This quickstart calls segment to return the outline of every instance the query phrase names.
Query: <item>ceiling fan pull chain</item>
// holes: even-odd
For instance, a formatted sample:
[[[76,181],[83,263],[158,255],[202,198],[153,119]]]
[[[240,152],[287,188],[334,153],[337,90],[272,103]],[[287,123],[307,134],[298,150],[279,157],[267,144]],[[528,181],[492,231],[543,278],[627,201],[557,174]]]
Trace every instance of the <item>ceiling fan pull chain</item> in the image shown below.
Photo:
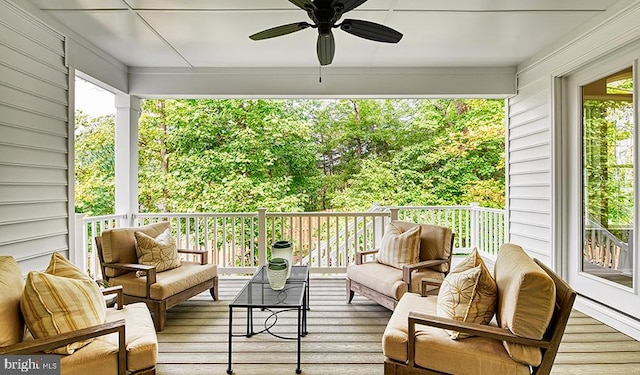
[[[319,83],[322,83],[322,65],[319,65]]]

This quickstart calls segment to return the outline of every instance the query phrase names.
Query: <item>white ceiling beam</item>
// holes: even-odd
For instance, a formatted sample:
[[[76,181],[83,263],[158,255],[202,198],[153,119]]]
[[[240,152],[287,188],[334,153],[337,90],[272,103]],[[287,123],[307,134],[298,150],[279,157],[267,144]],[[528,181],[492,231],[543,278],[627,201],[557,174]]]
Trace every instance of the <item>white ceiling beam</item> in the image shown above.
[[[367,68],[326,68],[322,70],[322,83],[319,82],[319,70],[308,68],[198,68],[192,69],[170,68],[131,68],[129,75],[130,94],[148,98],[193,98],[200,97],[223,98],[322,98],[333,97],[390,98],[465,97],[504,98],[515,94],[515,67],[501,68]]]

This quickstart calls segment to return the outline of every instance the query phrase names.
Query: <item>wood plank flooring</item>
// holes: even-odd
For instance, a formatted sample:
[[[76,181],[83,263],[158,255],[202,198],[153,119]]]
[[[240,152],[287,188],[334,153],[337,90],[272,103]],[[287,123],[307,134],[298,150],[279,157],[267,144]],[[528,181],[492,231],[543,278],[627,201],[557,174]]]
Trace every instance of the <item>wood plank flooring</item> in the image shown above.
[[[391,312],[357,294],[351,305],[345,303],[344,278],[311,278],[311,299],[308,320],[309,335],[302,339],[302,374],[383,374],[381,344],[381,337]],[[158,375],[225,374],[228,354],[228,305],[248,279],[227,276],[220,280],[221,301],[213,302],[208,293],[197,296],[169,310],[165,331],[158,332],[159,352],[157,371]],[[640,374],[640,343],[581,313],[573,311],[552,374],[559,375],[572,374]],[[235,374],[242,375],[295,374],[296,342],[278,339],[268,334],[260,334],[250,338],[233,337],[233,369]],[[296,330],[296,316],[294,312],[284,312],[279,317],[274,332],[289,335]],[[243,333],[246,315],[239,309],[234,315],[234,333]],[[253,316],[257,329],[268,313],[256,311]]]

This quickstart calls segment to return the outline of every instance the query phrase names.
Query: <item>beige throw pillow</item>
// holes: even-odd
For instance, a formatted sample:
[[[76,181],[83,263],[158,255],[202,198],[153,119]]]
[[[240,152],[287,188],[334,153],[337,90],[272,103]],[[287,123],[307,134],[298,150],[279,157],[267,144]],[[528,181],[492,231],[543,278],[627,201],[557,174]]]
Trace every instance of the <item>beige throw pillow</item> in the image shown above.
[[[440,289],[437,300],[437,315],[460,321],[471,322],[481,324],[487,324],[491,321],[496,309],[497,287],[495,282],[475,248],[472,253],[448,274]],[[448,331],[452,339],[469,337],[470,335],[453,331]]]
[[[29,331],[36,338],[43,338],[73,331],[104,323],[106,318],[106,306],[101,292],[96,282],[89,277],[83,274],[80,270],[59,254],[54,253],[46,272],[33,271],[28,274],[21,300],[20,307]],[[94,339],[89,339],[70,344],[51,351],[57,354],[71,354]]]
[[[136,246],[136,250],[138,254],[138,260],[139,264],[152,265],[156,267],[156,272],[160,272],[179,267],[181,264],[179,255],[177,251],[175,239],[170,235],[170,229],[166,229],[163,233],[154,238],[147,235],[141,232],[135,232]]]
[[[418,224],[406,230],[402,227],[393,221],[387,225],[377,257],[377,262],[401,269],[405,265],[416,263],[419,261],[419,252],[421,228]]]

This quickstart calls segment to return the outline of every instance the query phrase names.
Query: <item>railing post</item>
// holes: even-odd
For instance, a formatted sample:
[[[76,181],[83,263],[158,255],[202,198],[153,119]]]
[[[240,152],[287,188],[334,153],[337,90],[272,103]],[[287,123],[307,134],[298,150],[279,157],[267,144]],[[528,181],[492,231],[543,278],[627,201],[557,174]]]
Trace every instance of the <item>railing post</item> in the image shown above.
[[[479,203],[474,202],[470,203],[471,219],[471,243],[470,250],[479,246],[479,210],[478,212]]]
[[[258,257],[258,265],[263,266],[267,264],[267,251],[266,240],[267,236],[266,213],[267,209],[263,208],[258,208],[258,248],[259,252]]]
[[[69,260],[80,269],[84,271],[88,270],[88,245],[87,232],[83,221],[85,214],[74,214],[74,246],[69,249]]]
[[[399,216],[399,208],[397,207],[390,207],[391,216],[391,220],[398,220]]]
[[[118,227],[124,228],[128,227],[132,227],[134,226],[133,219],[134,216],[131,214],[123,214],[118,220]]]

